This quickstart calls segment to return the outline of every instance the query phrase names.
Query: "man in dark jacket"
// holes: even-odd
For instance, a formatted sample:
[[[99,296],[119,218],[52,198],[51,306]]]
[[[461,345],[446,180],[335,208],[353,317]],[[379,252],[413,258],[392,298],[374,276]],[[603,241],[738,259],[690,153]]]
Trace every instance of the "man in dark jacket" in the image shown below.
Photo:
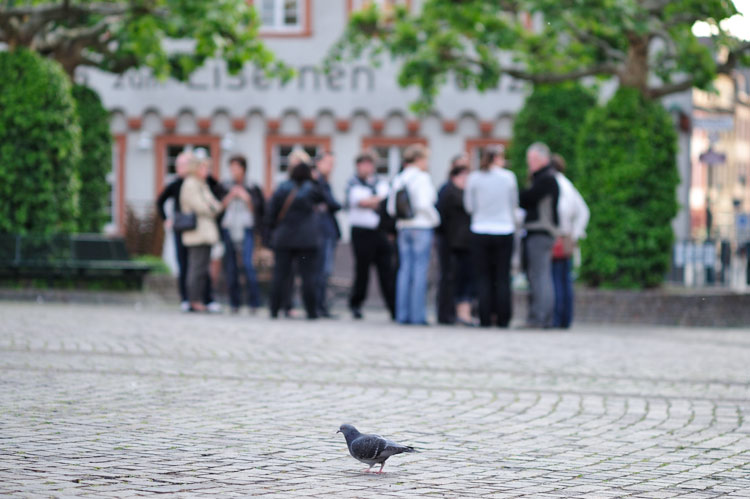
[[[316,159],[315,169],[313,173],[325,200],[316,206],[320,244],[318,252],[318,259],[316,273],[316,291],[318,312],[319,316],[328,318],[332,317],[327,302],[327,287],[329,278],[333,271],[335,251],[337,243],[341,236],[341,232],[335,215],[342,207],[333,196],[329,181],[334,164],[334,154],[329,151],[324,151]]]
[[[527,162],[531,176],[531,186],[520,193],[520,207],[526,210],[524,248],[526,257],[527,277],[530,287],[530,299],[527,326],[534,328],[548,328],[553,326],[554,302],[554,288],[551,269],[552,257],[552,250],[558,226],[558,216],[557,209],[559,194],[559,188],[553,167],[550,163],[550,150],[544,143],[534,143],[527,149]]]
[[[225,248],[224,259],[225,275],[228,287],[231,311],[237,313],[241,303],[241,291],[237,258],[237,252],[241,253],[247,293],[247,302],[253,312],[260,306],[260,292],[253,261],[255,235],[262,233],[265,200],[258,185],[246,185],[247,160],[240,155],[231,157],[229,162],[232,180],[222,201],[225,210],[220,222],[221,234]]]
[[[184,151],[177,156],[175,165],[177,178],[165,187],[158,197],[156,203],[157,212],[165,223],[165,229],[171,228],[172,221],[168,219],[165,210],[165,205],[169,198],[173,199],[173,209],[175,213],[181,212],[179,196],[188,165],[192,157],[192,152]],[[174,231],[174,243],[178,268],[178,288],[181,300],[181,309],[186,312],[190,310],[187,294],[187,287],[186,280],[188,264],[188,254],[187,249],[182,242],[181,233]],[[210,278],[209,277],[204,294],[204,303],[211,312],[220,309],[213,299],[213,292]],[[212,175],[208,175],[207,182],[215,196],[220,199],[221,186]]]
[[[308,319],[318,318],[315,283],[317,256],[319,241],[315,207],[325,199],[317,183],[313,181],[310,167],[304,163],[300,163],[291,170],[289,180],[282,183],[274,193],[269,202],[266,214],[266,224],[271,230],[271,245],[274,251],[275,263],[270,304],[270,313],[272,318],[276,318],[284,300],[284,294],[289,292],[288,281],[292,273],[292,267],[295,262],[302,278],[302,295]]]

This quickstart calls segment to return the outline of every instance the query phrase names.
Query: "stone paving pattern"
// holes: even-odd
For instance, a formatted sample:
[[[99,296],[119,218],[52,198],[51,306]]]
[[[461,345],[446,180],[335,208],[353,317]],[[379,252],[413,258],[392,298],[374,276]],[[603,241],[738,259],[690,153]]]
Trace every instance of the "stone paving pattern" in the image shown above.
[[[183,496],[341,497],[750,497],[750,331],[643,327],[579,327],[569,332],[479,330],[439,327],[400,327],[371,312],[363,322],[338,321],[270,320],[265,317],[180,315],[170,309],[115,306],[0,304],[0,496],[128,496],[158,493]],[[361,473],[365,466],[349,457],[342,436],[334,433],[343,421],[418,448],[419,453],[391,457],[383,475]]]

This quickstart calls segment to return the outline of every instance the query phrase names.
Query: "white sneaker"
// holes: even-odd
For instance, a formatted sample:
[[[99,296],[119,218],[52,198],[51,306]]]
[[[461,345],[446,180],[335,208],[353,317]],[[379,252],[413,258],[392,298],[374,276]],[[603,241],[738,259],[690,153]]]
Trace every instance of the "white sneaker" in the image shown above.
[[[181,312],[189,312],[190,308],[190,303],[186,301],[182,301],[184,302],[181,302],[180,307]]]
[[[210,313],[221,313],[222,311],[222,305],[216,302],[212,302],[206,305],[207,309]]]

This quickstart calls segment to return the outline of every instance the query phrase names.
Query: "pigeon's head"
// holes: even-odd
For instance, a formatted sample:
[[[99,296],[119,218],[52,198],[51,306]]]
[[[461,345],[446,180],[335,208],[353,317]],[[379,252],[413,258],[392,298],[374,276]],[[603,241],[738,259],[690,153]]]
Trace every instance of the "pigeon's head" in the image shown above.
[[[349,441],[359,435],[360,433],[353,425],[347,424],[342,424],[337,432],[338,433],[343,433],[344,437]]]

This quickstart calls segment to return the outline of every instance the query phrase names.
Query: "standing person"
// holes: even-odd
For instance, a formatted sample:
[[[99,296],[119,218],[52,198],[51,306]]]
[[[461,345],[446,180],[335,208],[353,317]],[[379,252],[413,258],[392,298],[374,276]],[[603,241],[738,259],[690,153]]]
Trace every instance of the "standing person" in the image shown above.
[[[449,188],[452,184],[452,178],[449,172],[449,179],[438,189],[438,210],[441,216],[441,224],[435,231],[435,235],[440,271],[440,279],[436,296],[437,304],[437,319],[439,324],[453,324],[456,320],[456,314],[455,291],[453,279],[454,275],[451,269],[451,246],[446,236],[446,223],[444,215],[441,209],[442,200],[447,191],[456,192]],[[469,166],[469,158],[465,153],[454,157],[451,162],[450,172],[459,167],[465,167],[468,174]]]
[[[439,292],[442,298],[438,306],[448,310],[438,310],[438,321],[442,323],[458,322],[464,325],[474,325],[471,313],[471,308],[475,293],[475,284],[470,253],[470,216],[465,210],[463,198],[469,172],[468,166],[454,161],[454,165],[450,170],[448,183],[438,195],[437,207],[441,221],[441,245],[447,253],[446,262],[441,262],[441,272]],[[452,322],[446,322],[446,318]]]
[[[202,301],[209,277],[209,271],[211,248],[219,239],[219,234],[216,219],[222,208],[221,203],[215,198],[206,181],[208,174],[207,164],[193,157],[189,163],[187,175],[181,187],[179,198],[182,211],[187,214],[194,214],[196,218],[196,228],[182,232],[182,242],[188,249],[187,290],[191,311],[206,311],[207,307]]]
[[[495,322],[499,327],[508,328],[512,315],[511,264],[513,251],[514,233],[516,229],[515,214],[518,204],[518,190],[516,177],[512,172],[504,168],[505,163],[504,150],[502,145],[486,150],[481,159],[479,171],[472,172],[469,176],[464,194],[464,207],[471,216],[471,248],[478,285],[480,326],[489,327]]]
[[[244,156],[237,155],[229,159],[231,184],[222,202],[225,212],[221,222],[221,235],[225,247],[224,266],[230,301],[230,308],[233,313],[238,312],[241,302],[241,291],[237,258],[237,252],[241,255],[244,271],[247,303],[253,313],[261,304],[259,287],[253,261],[253,257],[256,233],[261,233],[261,225],[263,221],[265,201],[261,190],[256,184],[246,185],[247,162]]]
[[[189,151],[184,151],[177,156],[175,164],[177,178],[165,187],[156,200],[157,212],[165,223],[165,230],[173,227],[172,220],[167,217],[165,210],[165,204],[169,199],[173,199],[173,213],[181,213],[180,198],[180,192],[184,179],[187,175],[189,164],[195,159],[193,153]],[[177,281],[181,302],[181,310],[187,313],[190,309],[190,304],[188,298],[187,283],[188,261],[188,251],[182,242],[182,235],[179,231],[173,230],[176,261],[178,265],[178,276]],[[203,298],[203,303],[210,310],[215,310],[218,305],[213,300],[210,279],[206,283]]]
[[[272,246],[275,257],[275,264],[270,304],[270,313],[272,318],[276,318],[285,301],[285,294],[289,292],[288,283],[295,262],[302,278],[302,296],[308,319],[318,318],[315,288],[315,272],[319,242],[315,211],[315,205],[325,200],[318,187],[313,181],[310,167],[305,163],[299,163],[290,171],[290,178],[279,186],[271,198],[266,216],[266,223],[272,230]]]
[[[363,319],[361,308],[366,298],[369,281],[370,267],[374,264],[377,270],[381,294],[393,318],[395,318],[395,293],[392,262],[392,250],[386,234],[380,229],[381,217],[379,210],[382,201],[388,196],[388,184],[377,177],[375,170],[375,161],[372,155],[364,153],[355,158],[356,174],[348,183],[346,198],[351,228],[351,240],[354,257],[355,277],[349,300],[349,306],[354,319]]]
[[[218,313],[222,311],[221,305],[214,300],[213,289],[213,283],[218,282],[219,280],[225,248],[222,242],[220,240],[212,246],[209,270],[209,276],[206,282],[206,296],[207,298],[206,307],[209,312]],[[193,152],[196,158],[201,161],[207,172],[206,182],[215,198],[219,200],[223,199],[226,194],[224,187],[212,174],[212,159],[208,154],[208,149],[202,148],[196,148]],[[223,212],[216,216],[216,222],[220,225]]]
[[[332,318],[327,301],[327,292],[328,280],[333,270],[336,246],[341,236],[341,232],[335,215],[342,207],[333,196],[329,181],[334,165],[334,154],[329,151],[324,151],[316,159],[314,174],[320,190],[325,200],[316,206],[318,227],[320,243],[316,273],[316,290],[318,313],[319,317]]]
[[[404,154],[405,168],[394,179],[388,199],[388,212],[397,219],[399,266],[396,285],[396,320],[402,324],[427,324],[425,303],[427,290],[427,274],[429,265],[434,229],[440,222],[440,217],[435,207],[437,195],[428,172],[429,150],[419,143],[407,148]],[[403,189],[407,192],[413,217],[398,219],[397,202],[398,192]]]
[[[559,189],[558,211],[559,221],[559,234],[552,249],[552,270],[555,294],[555,302],[553,327],[567,329],[572,323],[574,308],[574,294],[571,274],[573,253],[580,239],[584,238],[590,215],[589,209],[580,193],[565,175],[566,163],[563,157],[558,154],[553,154],[551,162],[556,170],[556,178]]]
[[[553,326],[554,302],[554,286],[552,280],[552,249],[557,232],[558,223],[558,212],[559,188],[554,167],[550,163],[550,151],[546,144],[538,142],[531,145],[527,150],[526,160],[531,176],[531,186],[520,193],[520,205],[526,212],[524,227],[526,231],[524,246],[526,256],[527,276],[530,287],[530,300],[527,327],[538,328],[548,328]]]

